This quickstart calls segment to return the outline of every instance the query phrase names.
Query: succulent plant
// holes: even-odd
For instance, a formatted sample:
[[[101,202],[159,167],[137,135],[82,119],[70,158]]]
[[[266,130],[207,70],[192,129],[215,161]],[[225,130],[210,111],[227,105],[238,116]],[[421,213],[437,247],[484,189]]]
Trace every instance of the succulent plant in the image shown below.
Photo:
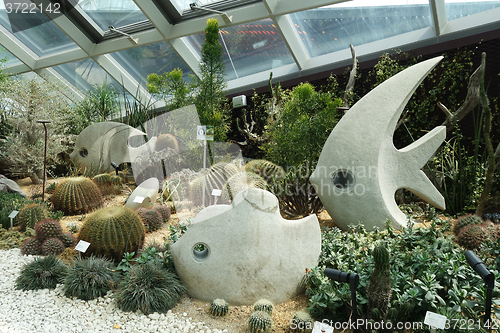
[[[291,330],[292,332],[307,333],[311,333],[313,329],[314,325],[314,321],[310,315],[308,311],[306,311],[301,310],[296,312],[292,320]]]
[[[372,253],[375,265],[374,270],[372,273],[367,289],[368,300],[371,314],[374,315],[374,309],[378,310],[379,320],[385,320],[388,312],[388,307],[392,294],[390,270],[390,255],[384,242],[379,242],[375,247]]]
[[[57,285],[62,282],[67,272],[67,266],[54,256],[48,256],[43,258],[38,258],[31,262],[24,265],[19,276],[17,278],[15,284],[15,289],[21,290],[54,289]]]
[[[60,254],[65,250],[65,246],[63,242],[60,239],[56,238],[48,238],[43,242],[41,246],[42,254],[46,256],[49,255],[56,255]]]
[[[467,249],[472,250],[479,248],[486,240],[491,239],[491,236],[488,230],[484,226],[476,224],[472,224],[466,226],[462,228],[457,238],[458,244]]]
[[[152,232],[160,229],[163,223],[163,218],[159,212],[154,209],[150,209],[142,208],[138,210],[139,215],[146,229],[146,232]]]
[[[25,206],[20,210],[17,216],[17,224],[20,225],[20,230],[25,231],[27,227],[32,228],[40,221],[49,217],[47,209],[43,204],[32,203]]]
[[[155,145],[155,151],[160,151],[168,148],[172,149],[176,152],[180,151],[179,150],[179,145],[177,140],[174,135],[170,134],[162,134],[157,137],[157,139]]]
[[[67,229],[68,227],[69,232],[73,234],[78,232],[79,231],[79,227],[75,222],[71,222],[67,224]]]
[[[483,223],[483,221],[479,216],[472,214],[471,214],[460,217],[456,222],[453,230],[456,236],[457,236],[464,227],[469,225],[474,224],[478,225]]]
[[[261,159],[257,159],[247,162],[244,167],[247,172],[251,172],[256,174],[262,177],[267,183],[271,184],[276,181],[283,180],[285,176],[285,173],[282,167],[275,164],[269,161]]]
[[[63,235],[63,231],[61,226],[59,222],[55,220],[51,219],[45,219],[35,224],[35,231],[37,239],[42,242],[49,238],[59,238]]]
[[[254,303],[253,307],[254,311],[263,311],[269,314],[269,315],[273,315],[272,314],[274,307],[273,303],[270,301],[266,299],[261,299]]]
[[[102,196],[98,187],[91,179],[84,177],[72,177],[65,180],[58,185],[50,199],[53,203],[54,209],[63,211],[65,214],[70,215],[84,214],[90,212],[99,207],[102,206]]]
[[[267,184],[265,180],[260,176],[252,172],[240,172],[230,177],[224,187],[222,193],[222,200],[225,202],[232,201],[237,194],[242,191],[249,188],[254,188],[267,189]]]
[[[111,175],[110,178],[110,183],[113,185],[121,185],[123,182],[123,178],[119,175]]]
[[[52,194],[57,186],[58,184],[57,182],[53,182],[49,184],[46,187],[45,192],[49,194]]]
[[[248,330],[252,333],[260,333],[271,332],[273,322],[271,317],[267,312],[261,311],[254,311],[250,316],[248,324]]]
[[[122,179],[120,176],[108,174],[109,173],[104,173],[94,176],[92,179],[98,187],[100,191],[103,196],[107,196],[111,194],[117,194],[121,193],[122,187],[121,188]]]
[[[23,242],[20,246],[21,253],[24,255],[41,255],[42,253],[41,245],[42,243],[35,237],[31,237],[23,241]]]
[[[118,262],[122,259],[124,253],[129,252],[137,252],[144,242],[145,234],[144,227],[137,213],[125,206],[115,206],[111,207],[105,207],[98,210],[93,213],[87,218],[82,227],[79,234],[78,240],[88,241],[90,245],[85,254],[90,255],[105,256]]]
[[[215,299],[214,302],[213,300],[209,309],[210,314],[214,316],[223,316],[227,314],[228,312],[228,303],[223,299]]]
[[[63,243],[65,246],[66,247],[73,247],[76,243],[76,237],[69,233],[63,233],[59,238]]]
[[[238,169],[234,164],[221,162],[213,165],[210,169],[206,171],[205,180],[206,178],[205,193],[205,205],[211,205],[215,201],[212,195],[213,189],[223,189],[228,179],[232,176],[238,173]],[[190,186],[190,196],[193,203],[200,205],[202,204],[203,190],[203,184],[204,176],[202,175],[192,180]]]
[[[171,210],[169,206],[165,205],[157,205],[152,208],[155,210],[162,216],[163,220],[163,222],[167,222],[169,219],[171,215]]]
[[[111,182],[111,175],[107,173],[102,173],[104,174],[99,174],[93,177],[92,179],[98,186],[104,184],[110,184]]]

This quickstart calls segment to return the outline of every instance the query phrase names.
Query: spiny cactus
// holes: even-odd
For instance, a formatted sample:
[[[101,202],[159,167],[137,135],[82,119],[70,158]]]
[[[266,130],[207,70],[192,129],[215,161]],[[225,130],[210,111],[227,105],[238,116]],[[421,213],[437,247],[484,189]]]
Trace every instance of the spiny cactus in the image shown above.
[[[157,140],[155,144],[155,151],[159,151],[163,150],[167,148],[173,149],[176,152],[180,151],[179,150],[179,145],[177,140],[174,135],[170,134],[162,134],[157,137]]]
[[[255,173],[265,179],[266,182],[270,184],[274,183],[276,181],[283,180],[285,176],[285,173],[282,167],[275,164],[269,161],[261,159],[256,159],[246,163],[244,167],[246,172],[251,172]]]
[[[42,254],[46,256],[49,255],[57,255],[63,252],[65,248],[64,244],[60,239],[56,238],[48,238],[43,242],[41,247],[42,253]]]
[[[463,227],[459,234],[457,238],[458,244],[467,249],[472,250],[479,248],[486,240],[491,239],[491,236],[488,230],[481,225],[474,224]]]
[[[20,210],[17,216],[17,225],[20,225],[20,230],[25,232],[27,227],[32,228],[40,221],[49,217],[47,209],[43,204],[32,203],[25,206]]]
[[[215,299],[211,304],[209,311],[211,315],[216,316],[223,316],[227,314],[228,312],[228,303],[223,299]]]
[[[123,178],[119,175],[111,175],[110,178],[110,183],[113,185],[121,185],[123,182]]]
[[[76,243],[76,237],[69,233],[63,233],[59,238],[63,243],[66,247],[71,247],[75,245]]]
[[[115,206],[111,207],[105,207],[98,210],[88,217],[84,223],[79,234],[78,240],[83,240],[91,244],[85,254],[90,255],[105,256],[116,261],[120,261],[126,252],[137,252],[144,242],[145,234],[144,227],[138,215],[134,211],[127,207],[123,206]]]
[[[162,216],[163,220],[163,222],[167,222],[169,219],[171,215],[171,210],[169,206],[165,205],[157,205],[152,208],[155,210]]]
[[[112,174],[105,173],[94,176],[92,179],[96,185],[97,185],[103,196],[107,196],[111,194],[117,194],[121,193],[122,189],[121,185],[122,181],[122,177]]]
[[[471,214],[460,217],[456,222],[453,230],[456,236],[458,236],[463,227],[473,224],[477,225],[483,223],[483,221],[479,216],[472,214]]]
[[[232,201],[237,194],[242,191],[249,188],[258,188],[266,190],[267,188],[267,184],[265,180],[260,176],[252,172],[241,172],[236,174],[229,178],[226,184],[223,189],[222,194],[222,200],[225,202]]]
[[[272,314],[274,307],[273,303],[270,301],[266,299],[261,299],[256,302],[255,302],[253,307],[254,311],[263,311],[269,314],[269,315],[273,315]]]
[[[301,310],[296,312],[293,318],[291,324],[292,324],[290,327],[292,332],[307,333],[311,333],[313,329],[314,325],[314,321],[310,315],[307,311],[306,311]]]
[[[73,177],[65,180],[58,185],[50,199],[52,202],[55,210],[60,210],[69,215],[85,214],[94,210],[102,205],[102,196],[98,187],[91,179],[84,177]]]
[[[107,173],[102,173],[104,174],[99,174],[93,177],[92,179],[98,186],[104,184],[110,184],[111,182],[111,175]]]
[[[214,203],[214,199],[212,195],[212,189],[218,189],[222,190],[230,177],[239,172],[236,166],[230,163],[225,163],[221,162],[213,165],[210,169],[206,171],[205,205],[210,205]],[[190,195],[191,199],[195,204],[200,205],[202,204],[203,188],[203,176],[200,176],[194,179],[193,179],[190,185]]]
[[[374,309],[378,309],[379,320],[385,320],[387,316],[388,307],[392,294],[390,274],[390,256],[385,244],[381,242],[376,245],[372,253],[375,264],[375,267],[370,279],[367,289],[367,293],[371,315],[374,315]]]
[[[139,208],[138,212],[140,217],[146,229],[146,232],[152,232],[160,229],[163,223],[163,219],[160,213],[154,209]]]
[[[35,231],[37,239],[42,242],[49,238],[59,238],[63,235],[63,231],[61,226],[58,221],[51,219],[45,219],[35,224]]]
[[[23,242],[20,246],[21,253],[24,255],[40,255],[42,254],[41,243],[36,237],[31,237],[23,241]]]
[[[262,333],[271,332],[273,322],[271,317],[267,312],[261,311],[255,311],[250,315],[248,329],[251,333]]]

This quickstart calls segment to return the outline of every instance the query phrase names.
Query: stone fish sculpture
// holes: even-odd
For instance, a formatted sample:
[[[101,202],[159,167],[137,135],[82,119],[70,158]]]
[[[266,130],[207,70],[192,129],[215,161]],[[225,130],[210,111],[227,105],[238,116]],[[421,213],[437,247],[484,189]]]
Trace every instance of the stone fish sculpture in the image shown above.
[[[437,127],[413,143],[399,150],[393,145],[393,136],[399,117],[412,94],[423,80],[443,57],[436,57],[408,68],[387,80],[375,88],[356,103],[337,124],[324,145],[317,166],[310,179],[325,207],[337,226],[345,230],[352,224],[363,223],[368,231],[377,228],[384,229],[388,219],[396,229],[407,225],[406,216],[397,206],[394,196],[396,190],[402,188],[408,189],[422,199],[440,209],[445,209],[444,198],[427,177],[421,169],[447,136],[445,126]]]
[[[306,268],[317,266],[321,248],[321,234],[316,214],[299,220],[285,220],[281,217],[277,198],[271,193],[261,189],[251,188],[236,195],[231,205],[216,205],[205,208],[196,216],[188,230],[171,248],[174,263],[178,274],[189,295],[194,298],[209,302],[217,298],[223,298],[231,305],[249,305],[264,297],[275,303],[282,303],[292,298],[302,291],[300,285]],[[195,248],[201,243],[206,249],[199,251]]]
[[[126,162],[132,162],[132,157],[140,154],[145,151],[152,151],[156,140],[155,136],[146,143],[138,147],[131,147],[128,143],[129,138],[135,136],[142,136],[146,134],[128,125],[115,122],[99,122],[91,125],[87,127],[78,135],[73,152],[69,155],[73,162],[81,169],[86,168],[96,170],[98,173],[111,172],[115,170],[110,163],[113,162],[119,165]]]

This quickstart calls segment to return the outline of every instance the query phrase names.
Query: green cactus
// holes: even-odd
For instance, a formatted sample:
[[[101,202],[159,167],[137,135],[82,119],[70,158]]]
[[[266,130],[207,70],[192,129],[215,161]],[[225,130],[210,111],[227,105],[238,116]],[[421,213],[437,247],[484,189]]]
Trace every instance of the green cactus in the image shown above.
[[[483,243],[491,238],[490,232],[484,226],[475,224],[471,224],[462,228],[457,238],[458,244],[467,249],[472,250],[479,248]]]
[[[98,186],[104,184],[110,184],[111,182],[111,175],[107,173],[102,173],[104,174],[99,174],[93,177],[92,179]]]
[[[381,242],[376,245],[372,253],[375,265],[374,270],[371,276],[367,289],[367,293],[369,304],[370,312],[373,316],[374,309],[378,309],[379,320],[385,320],[387,317],[389,303],[391,299],[392,293],[390,271],[390,255],[386,247],[385,243]]]
[[[155,151],[159,151],[163,150],[167,148],[173,149],[176,153],[179,151],[179,145],[177,140],[174,135],[170,134],[162,134],[157,137],[157,139],[155,145]]]
[[[159,212],[154,209],[151,209],[141,208],[137,211],[146,229],[146,232],[153,232],[160,229],[162,226],[163,222],[163,218]]]
[[[254,311],[250,316],[248,324],[248,330],[252,333],[262,333],[271,332],[273,321],[271,317],[267,312],[263,311]]]
[[[213,300],[209,309],[210,314],[217,317],[224,316],[228,313],[228,303],[223,299],[215,299],[214,302]]]
[[[55,220],[51,219],[45,219],[35,224],[35,231],[37,239],[42,242],[49,238],[59,238],[63,235],[63,231],[61,226],[59,222]]]
[[[96,211],[87,218],[82,227],[79,234],[78,240],[83,240],[90,243],[88,250],[84,254],[88,256],[92,254],[99,256],[105,256],[118,262],[122,259],[124,253],[129,252],[137,252],[144,243],[145,233],[144,227],[137,213],[125,206],[114,206],[112,207],[105,207]]]
[[[222,194],[222,198],[223,202],[232,201],[237,194],[242,191],[249,188],[258,188],[266,190],[267,188],[267,184],[265,180],[260,176],[252,172],[241,172],[236,174],[229,178],[223,189]]]
[[[169,219],[171,215],[171,210],[169,206],[165,205],[157,205],[152,208],[155,210],[162,216],[164,222],[166,223]]]
[[[206,171],[205,204],[206,206],[214,204],[215,200],[212,194],[212,189],[218,189],[222,190],[230,177],[238,173],[238,170],[236,166],[230,163],[221,162],[213,165],[210,169]],[[200,205],[202,204],[203,188],[203,176],[196,177],[198,178],[193,179],[190,185],[190,196],[193,203]]]
[[[263,311],[269,314],[269,315],[273,315],[272,314],[274,307],[273,303],[270,301],[266,299],[261,299],[254,303],[253,307],[254,311]]]
[[[119,175],[111,175],[110,178],[110,183],[113,185],[121,185],[123,182],[123,178]]]
[[[91,179],[84,177],[73,177],[65,180],[58,185],[50,199],[52,202],[55,210],[60,210],[69,215],[85,214],[92,211],[97,208],[101,207],[103,202],[101,193],[98,187]]]
[[[41,246],[42,254],[46,256],[49,255],[56,255],[60,254],[64,251],[65,247],[63,242],[60,239],[56,238],[48,238],[43,242]]]
[[[282,167],[275,164],[269,161],[261,159],[256,159],[246,163],[244,167],[246,172],[252,172],[264,178],[267,183],[272,184],[277,181],[283,180],[285,176],[285,173]]]
[[[314,321],[310,315],[308,311],[306,311],[301,310],[296,312],[292,320],[291,330],[292,332],[305,333],[311,333],[313,329],[314,325]]]
[[[460,217],[456,222],[453,230],[456,237],[464,227],[473,224],[477,225],[483,223],[483,220],[478,216],[473,214],[470,214]]]
[[[20,225],[20,230],[25,232],[27,227],[32,228],[40,221],[49,217],[48,209],[42,204],[33,203],[25,206],[20,210],[17,216],[17,225]]]
[[[76,243],[76,237],[69,233],[63,233],[59,238],[63,243],[66,247],[71,247],[75,245]]]
[[[42,243],[35,237],[31,237],[23,241],[23,242],[20,246],[21,253],[24,255],[41,255],[42,253],[41,245]]]
[[[104,173],[94,176],[92,179],[96,185],[97,185],[103,196],[107,196],[113,194],[120,194],[122,190],[122,177],[112,174]]]

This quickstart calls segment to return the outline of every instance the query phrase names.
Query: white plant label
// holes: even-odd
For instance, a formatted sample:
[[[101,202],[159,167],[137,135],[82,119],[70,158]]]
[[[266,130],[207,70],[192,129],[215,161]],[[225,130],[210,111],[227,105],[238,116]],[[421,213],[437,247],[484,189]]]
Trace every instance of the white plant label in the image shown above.
[[[314,324],[313,330],[312,333],[333,333],[334,329],[334,328],[329,325],[328,324],[316,321]]]
[[[433,312],[427,311],[426,314],[424,321],[424,324],[428,325],[433,328],[442,329],[444,329],[446,324],[447,318],[446,316],[437,314]]]
[[[13,211],[12,211],[8,217],[11,218],[15,218],[19,212],[15,210]]]
[[[75,251],[76,250],[80,252],[85,253],[86,251],[90,245],[90,243],[82,240],[81,239],[75,247]]]
[[[213,189],[212,191],[212,195],[215,196],[221,196],[222,192],[222,190],[218,189]]]
[[[145,198],[145,197],[140,196],[136,196],[133,201],[135,203],[143,203],[143,202]]]

